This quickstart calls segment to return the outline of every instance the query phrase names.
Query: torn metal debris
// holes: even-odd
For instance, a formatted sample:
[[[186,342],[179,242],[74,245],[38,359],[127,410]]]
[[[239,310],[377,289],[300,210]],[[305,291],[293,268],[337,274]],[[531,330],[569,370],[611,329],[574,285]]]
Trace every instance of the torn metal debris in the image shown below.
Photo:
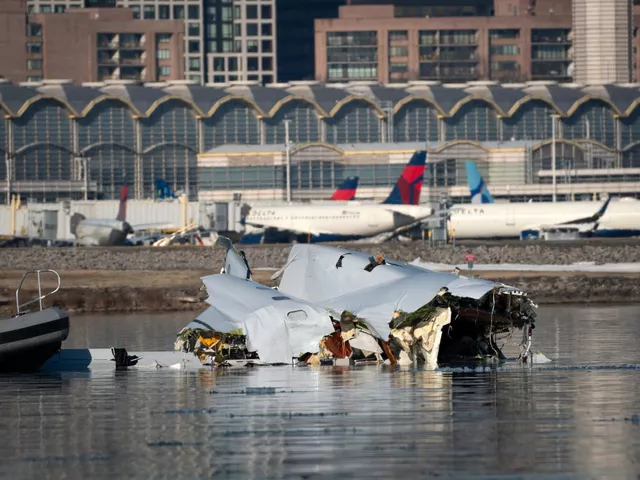
[[[237,252],[226,238],[220,236],[228,250],[222,273],[201,278],[209,296],[206,301],[211,306],[179,333],[175,350],[195,353],[204,363],[218,365],[230,360],[253,359],[260,363],[272,364],[296,362],[308,364],[332,364],[338,362],[384,362],[392,364],[422,364],[429,369],[446,364],[474,361],[493,362],[505,359],[499,344],[501,335],[510,335],[516,330],[523,330],[519,361],[529,362],[536,307],[524,293],[512,287],[491,281],[438,272],[376,256],[317,244],[297,244],[292,247],[287,262],[273,277],[281,277],[279,287],[270,288],[253,281],[246,257]]]

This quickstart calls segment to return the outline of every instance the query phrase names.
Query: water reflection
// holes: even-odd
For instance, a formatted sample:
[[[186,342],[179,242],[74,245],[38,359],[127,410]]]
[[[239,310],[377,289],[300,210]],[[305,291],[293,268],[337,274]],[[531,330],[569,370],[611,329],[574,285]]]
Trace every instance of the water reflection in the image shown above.
[[[636,320],[639,308],[627,307],[616,309],[542,309],[536,333],[536,345],[561,366],[576,367],[570,370],[515,369],[510,371],[477,373],[420,371],[383,366],[347,367],[284,367],[180,373],[164,370],[118,372],[112,371],[0,377],[0,431],[9,441],[0,443],[0,476],[11,478],[80,478],[89,477],[266,478],[365,477],[386,478],[439,476],[490,477],[507,474],[519,478],[636,478],[640,470],[640,422],[627,420],[640,413],[639,384],[636,370],[582,370],[583,365],[640,364],[640,353],[635,344],[640,328]],[[163,349],[189,317],[163,316],[137,320],[130,317],[75,320],[70,345],[107,347],[124,335],[130,349]],[[275,393],[246,394],[258,387],[273,387]]]

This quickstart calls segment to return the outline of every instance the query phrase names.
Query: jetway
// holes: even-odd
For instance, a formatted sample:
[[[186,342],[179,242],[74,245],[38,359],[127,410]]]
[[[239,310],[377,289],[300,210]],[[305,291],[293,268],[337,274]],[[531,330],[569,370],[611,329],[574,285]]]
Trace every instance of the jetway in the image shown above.
[[[52,203],[35,203],[0,206],[0,235],[12,235],[34,237],[52,240],[70,240],[74,238],[70,228],[71,218],[77,212],[88,218],[116,218],[119,206],[119,201],[98,201],[64,201]],[[133,225],[166,224],[169,229],[179,229],[191,223],[199,224],[204,228],[224,232],[241,230],[241,206],[239,202],[193,202],[167,201],[127,200],[127,221]]]

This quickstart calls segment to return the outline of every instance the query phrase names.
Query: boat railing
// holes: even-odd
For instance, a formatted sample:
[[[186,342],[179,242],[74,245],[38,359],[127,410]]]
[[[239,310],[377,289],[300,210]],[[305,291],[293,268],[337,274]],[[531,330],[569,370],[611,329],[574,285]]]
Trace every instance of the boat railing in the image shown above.
[[[59,291],[61,284],[61,280],[59,275],[56,271],[49,269],[37,270],[27,271],[22,277],[16,290],[16,307],[18,316],[21,313],[23,308],[38,301],[41,312],[43,309],[43,300]],[[38,297],[22,304],[20,302],[20,291],[26,278],[35,273],[37,277]],[[54,290],[43,295],[42,290],[41,274],[50,273],[54,274],[57,280],[57,286]]]

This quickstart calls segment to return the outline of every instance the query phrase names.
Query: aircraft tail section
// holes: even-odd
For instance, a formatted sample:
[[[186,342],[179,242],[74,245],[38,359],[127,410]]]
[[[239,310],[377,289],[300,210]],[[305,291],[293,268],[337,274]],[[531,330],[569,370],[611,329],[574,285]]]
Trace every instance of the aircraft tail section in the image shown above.
[[[157,178],[154,180],[156,195],[156,199],[169,199],[176,198],[175,193],[164,179]]]
[[[330,199],[340,201],[349,201],[355,198],[357,188],[359,180],[359,177],[355,176],[347,177],[334,193]]]
[[[390,194],[382,203],[385,204],[395,204],[418,205],[422,186],[424,179],[424,174],[427,152],[423,150],[421,151],[416,151],[402,172]]]
[[[116,220],[121,221],[126,221],[126,208],[128,189],[128,185],[123,185],[121,189],[120,201],[118,213]]]
[[[480,173],[476,163],[472,161],[466,161],[465,164],[467,177],[471,198],[471,204],[477,204],[494,203],[494,200],[488,189],[486,184]]]
[[[213,243],[214,246],[221,245],[226,249],[226,253],[224,273],[245,280],[251,280],[252,273],[251,271],[244,251],[237,251],[228,237],[223,236],[213,233],[214,242]]]

